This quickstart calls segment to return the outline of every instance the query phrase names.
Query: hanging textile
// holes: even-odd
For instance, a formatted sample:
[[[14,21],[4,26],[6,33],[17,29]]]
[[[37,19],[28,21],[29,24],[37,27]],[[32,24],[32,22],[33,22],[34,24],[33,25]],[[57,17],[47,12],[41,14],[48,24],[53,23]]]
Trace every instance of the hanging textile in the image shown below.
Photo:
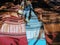
[[[45,34],[46,39],[46,43],[49,45],[60,45],[60,38],[59,40],[60,36],[59,33],[60,35],[60,13],[52,10],[53,11],[49,10],[50,11],[43,10],[43,8],[37,9],[39,8],[35,9],[35,11],[39,14],[37,15],[39,20],[43,22]],[[56,5],[56,7],[57,7],[57,6]]]
[[[2,20],[3,22],[1,23],[3,23],[1,28],[0,29],[0,45],[27,45],[26,33],[25,28],[25,24],[23,16],[21,19],[21,16],[16,17],[15,15],[13,16],[5,14],[4,13],[5,17],[4,15]],[[11,13],[16,14],[14,12]]]

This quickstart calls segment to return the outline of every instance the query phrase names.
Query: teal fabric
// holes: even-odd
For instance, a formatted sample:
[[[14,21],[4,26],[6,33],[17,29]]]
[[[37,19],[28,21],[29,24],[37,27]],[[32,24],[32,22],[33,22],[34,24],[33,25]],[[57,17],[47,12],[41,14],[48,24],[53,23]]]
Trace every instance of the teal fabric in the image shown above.
[[[34,43],[37,39],[36,39],[38,36],[40,28],[42,24],[42,22],[39,22],[36,15],[35,15],[33,11],[31,11],[32,16],[31,17],[30,21],[27,23],[26,28],[26,32],[28,41],[28,45],[33,45]],[[45,41],[44,31],[41,36],[41,37],[36,44],[37,45],[46,45],[46,39]],[[24,15],[25,13],[27,17],[26,18],[28,21],[29,11],[27,7],[25,11],[24,9]]]
[[[46,43],[45,39],[41,39],[35,44],[38,45],[46,45]],[[29,41],[28,45],[33,45],[36,40],[37,39],[33,39]]]

